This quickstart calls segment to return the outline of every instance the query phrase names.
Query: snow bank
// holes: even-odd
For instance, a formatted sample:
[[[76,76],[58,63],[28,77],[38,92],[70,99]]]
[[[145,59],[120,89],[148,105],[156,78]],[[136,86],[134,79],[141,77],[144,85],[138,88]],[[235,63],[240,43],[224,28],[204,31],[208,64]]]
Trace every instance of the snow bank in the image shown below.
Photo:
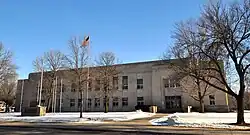
[[[176,126],[195,127],[202,127],[221,128],[233,128],[244,129],[249,128],[250,130],[250,127],[240,126],[228,125],[231,123],[235,123],[237,114],[235,113],[176,113],[171,115],[149,121],[152,125],[157,125]],[[248,124],[250,121],[250,113],[246,114],[245,112],[245,120]]]
[[[138,111],[135,112],[115,112],[103,113],[97,112],[83,113],[83,117],[81,120],[79,117],[79,112],[77,113],[48,113],[44,116],[26,116],[22,117],[20,113],[0,113],[0,121],[10,121],[29,122],[73,122],[92,123],[100,123],[104,121],[104,120],[119,121],[127,121],[135,119],[150,117],[154,115],[155,114]]]

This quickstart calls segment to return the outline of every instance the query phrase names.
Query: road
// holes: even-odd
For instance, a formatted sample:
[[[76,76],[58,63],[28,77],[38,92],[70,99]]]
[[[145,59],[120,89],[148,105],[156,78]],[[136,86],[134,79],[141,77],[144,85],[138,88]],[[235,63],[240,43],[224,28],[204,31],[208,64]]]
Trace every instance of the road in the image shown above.
[[[65,130],[54,129],[38,128],[22,128],[14,126],[15,127],[7,127],[9,128],[4,127],[0,127],[0,134],[3,135],[84,135],[82,134],[87,135],[152,135],[152,133],[142,133],[124,132],[113,132],[107,131],[109,132],[99,131],[83,131]],[[170,135],[178,135],[180,134],[176,134],[170,133]],[[166,132],[164,135],[167,135]],[[156,135],[158,134],[153,134]],[[184,134],[187,135],[189,134]],[[164,134],[160,134],[162,135]]]

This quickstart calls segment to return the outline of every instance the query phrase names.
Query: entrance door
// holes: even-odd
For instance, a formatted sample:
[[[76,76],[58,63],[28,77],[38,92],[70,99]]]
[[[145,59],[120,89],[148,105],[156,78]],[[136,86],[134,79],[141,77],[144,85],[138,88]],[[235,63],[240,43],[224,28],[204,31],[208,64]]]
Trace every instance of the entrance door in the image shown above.
[[[173,112],[182,111],[181,100],[181,96],[165,96],[166,107],[166,111],[171,112]]]

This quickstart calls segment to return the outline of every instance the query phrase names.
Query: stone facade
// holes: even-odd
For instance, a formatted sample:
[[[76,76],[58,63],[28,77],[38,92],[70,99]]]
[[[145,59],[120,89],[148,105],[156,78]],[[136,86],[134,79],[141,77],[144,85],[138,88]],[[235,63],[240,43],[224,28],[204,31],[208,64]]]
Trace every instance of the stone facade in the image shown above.
[[[187,108],[190,104],[194,108],[199,107],[199,102],[194,100],[186,93],[182,89],[179,84],[183,82],[181,82],[174,84],[166,84],[166,79],[167,79],[173,82],[171,79],[175,73],[173,69],[169,68],[168,63],[161,61],[151,61],[147,62],[143,62],[124,64],[116,65],[118,70],[121,71],[118,76],[118,90],[113,92],[109,99],[109,111],[134,111],[137,104],[152,105],[157,105],[160,112],[183,111],[187,111]],[[16,110],[19,110],[20,104],[20,100],[22,88],[22,83],[24,80],[23,92],[23,96],[22,107],[32,106],[36,105],[39,97],[38,94],[38,86],[40,79],[41,73],[30,73],[28,79],[18,81],[17,89],[16,102]],[[67,76],[60,76],[63,80],[62,105],[61,110],[66,112],[75,111],[79,111],[78,103],[79,95],[79,91],[72,91],[72,82],[67,80]],[[208,111],[227,111],[228,107],[227,98],[227,94],[220,91],[213,90],[214,92],[204,98],[205,108]],[[103,96],[100,96],[100,92],[96,91],[94,87],[96,82],[93,82],[92,89],[84,92],[84,111],[104,111]],[[60,95],[60,86],[58,86],[57,95],[56,111],[59,111]],[[123,88],[126,77],[128,80],[127,89]],[[94,72],[94,67],[89,69]],[[92,100],[87,100],[87,96],[88,94],[88,99]]]

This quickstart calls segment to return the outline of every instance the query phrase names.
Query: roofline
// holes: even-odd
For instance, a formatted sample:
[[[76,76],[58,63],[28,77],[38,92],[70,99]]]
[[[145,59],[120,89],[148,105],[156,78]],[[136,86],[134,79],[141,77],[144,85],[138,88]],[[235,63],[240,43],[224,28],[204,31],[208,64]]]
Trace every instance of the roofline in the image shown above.
[[[156,62],[160,63],[160,62],[164,63],[175,60],[179,60],[177,59],[171,59],[167,60],[153,60],[149,61],[135,62],[125,63],[119,64],[115,64],[111,66],[125,66],[132,65],[143,64],[158,63]],[[94,68],[103,67],[105,66],[93,66],[89,67],[93,69]],[[29,74],[35,74],[40,73],[42,72],[32,72]],[[60,71],[66,71],[71,69],[63,69],[61,70],[57,70]],[[82,68],[86,68],[88,67],[84,67]],[[49,72],[51,71],[47,71],[45,72]]]

